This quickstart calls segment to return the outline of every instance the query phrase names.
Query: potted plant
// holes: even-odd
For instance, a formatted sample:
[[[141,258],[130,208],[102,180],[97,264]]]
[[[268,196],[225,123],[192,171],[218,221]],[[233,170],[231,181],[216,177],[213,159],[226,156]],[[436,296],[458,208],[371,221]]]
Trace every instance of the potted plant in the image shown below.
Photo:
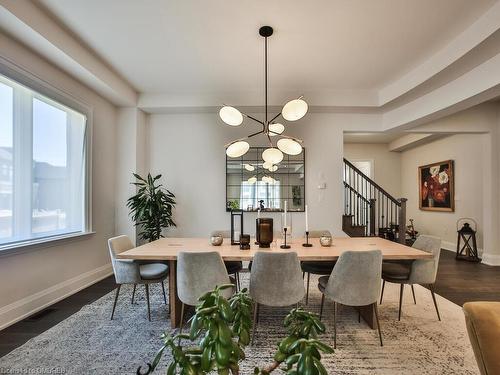
[[[174,194],[168,190],[158,181],[163,175],[160,174],[154,177],[149,173],[145,179],[139,175],[134,173],[133,174],[137,181],[132,183],[137,187],[137,193],[127,200],[127,206],[130,210],[130,214],[136,226],[140,228],[139,239],[150,242],[163,237],[162,233],[163,229],[176,225],[172,218],[172,210],[176,204]]]
[[[195,313],[190,320],[191,325],[189,334],[179,334],[173,337],[167,333],[162,335],[163,344],[152,362],[147,364],[148,368],[145,373],[141,373],[141,366],[137,370],[138,375],[150,374],[155,371],[165,350],[169,350],[173,356],[167,368],[167,375],[181,374],[202,375],[215,371],[221,375],[238,375],[240,371],[239,362],[245,359],[244,349],[250,342],[252,301],[246,289],[240,291],[227,300],[220,294],[221,290],[235,287],[231,284],[220,286],[200,297]],[[327,375],[327,371],[321,363],[322,353],[333,353],[333,349],[317,339],[317,335],[325,332],[325,327],[316,315],[298,308],[293,308],[284,320],[284,324],[288,332],[288,336],[280,341],[272,363],[262,369],[255,368],[253,374],[258,375],[268,375],[277,369],[287,374],[302,375]],[[181,345],[181,339],[193,343],[188,346]]]

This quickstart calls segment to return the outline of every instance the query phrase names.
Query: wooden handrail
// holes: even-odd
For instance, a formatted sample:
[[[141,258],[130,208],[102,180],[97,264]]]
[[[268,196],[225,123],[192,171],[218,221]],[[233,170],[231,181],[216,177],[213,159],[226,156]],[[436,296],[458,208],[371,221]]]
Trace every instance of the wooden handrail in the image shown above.
[[[370,201],[362,195],[346,182],[344,180],[344,186],[354,193],[357,197],[368,204],[370,204]]]
[[[389,199],[395,204],[399,206],[400,208],[401,204],[400,200],[395,198],[381,187],[374,181],[367,176],[360,170],[349,161],[345,158],[343,158],[345,164],[346,164],[356,172],[359,174],[373,186]]]

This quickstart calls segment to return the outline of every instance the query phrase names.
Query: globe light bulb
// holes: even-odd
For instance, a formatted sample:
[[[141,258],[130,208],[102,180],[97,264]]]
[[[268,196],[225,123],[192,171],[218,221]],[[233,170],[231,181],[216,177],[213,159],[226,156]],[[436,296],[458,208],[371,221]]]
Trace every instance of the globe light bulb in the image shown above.
[[[243,116],[241,112],[237,109],[233,107],[229,106],[225,106],[220,109],[219,114],[220,118],[227,124],[233,126],[238,126],[242,124],[243,120]]]
[[[248,171],[254,171],[255,169],[256,168],[252,165],[248,164],[244,164],[244,168]]]
[[[262,155],[263,161],[271,163],[271,165],[277,164],[283,160],[283,154],[279,149],[272,147],[263,151]]]
[[[283,153],[290,155],[297,155],[301,153],[302,152],[302,148],[301,144],[294,140],[286,138],[283,138],[279,140],[278,139],[277,146]]]
[[[228,157],[235,158],[240,157],[246,153],[249,150],[250,146],[247,142],[243,141],[237,141],[228,146],[227,150],[226,148],[226,153]]]
[[[284,125],[283,125],[279,123],[271,123],[268,128],[270,132],[269,133],[270,136],[275,136],[283,133],[285,129]]]
[[[294,99],[285,104],[282,110],[282,115],[286,120],[291,121],[296,121],[302,118],[306,114],[308,110],[308,106],[306,102],[302,99]]]

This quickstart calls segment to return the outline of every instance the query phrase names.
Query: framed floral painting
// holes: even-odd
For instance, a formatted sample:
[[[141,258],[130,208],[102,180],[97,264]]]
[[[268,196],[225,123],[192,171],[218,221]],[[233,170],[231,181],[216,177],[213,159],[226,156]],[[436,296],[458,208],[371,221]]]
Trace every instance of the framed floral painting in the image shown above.
[[[445,211],[454,212],[454,181],[453,160],[448,160],[419,167],[419,207],[421,210],[438,211]]]

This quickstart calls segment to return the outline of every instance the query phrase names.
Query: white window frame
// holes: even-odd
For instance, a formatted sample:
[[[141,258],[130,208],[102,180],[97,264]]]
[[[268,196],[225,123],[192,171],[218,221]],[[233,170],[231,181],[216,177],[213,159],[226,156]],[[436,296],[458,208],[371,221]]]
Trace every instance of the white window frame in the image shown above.
[[[94,234],[92,223],[92,138],[93,116],[93,107],[73,95],[50,84],[41,78],[23,68],[19,65],[9,60],[4,57],[0,56],[0,74],[20,85],[25,87],[33,92],[33,96],[46,102],[47,98],[55,103],[69,108],[80,113],[86,117],[86,122],[84,140],[84,162],[85,180],[83,196],[84,196],[84,222],[83,231],[67,233],[15,242],[0,246],[0,257],[2,256],[25,251],[55,245],[56,243],[79,239]],[[16,142],[20,137],[13,135],[14,147]],[[31,128],[31,122],[28,122]],[[18,121],[14,118],[14,122]],[[31,214],[27,217],[31,218]]]

